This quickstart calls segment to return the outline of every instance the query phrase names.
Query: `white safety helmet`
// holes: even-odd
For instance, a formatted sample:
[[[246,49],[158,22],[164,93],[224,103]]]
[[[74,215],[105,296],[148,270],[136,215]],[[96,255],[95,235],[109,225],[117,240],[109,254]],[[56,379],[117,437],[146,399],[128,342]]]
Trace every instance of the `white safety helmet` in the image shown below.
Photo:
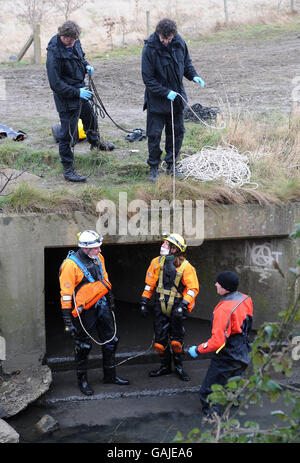
[[[78,246],[82,248],[94,248],[102,245],[103,240],[103,236],[98,234],[97,232],[90,230],[86,230],[78,234],[77,237]]]

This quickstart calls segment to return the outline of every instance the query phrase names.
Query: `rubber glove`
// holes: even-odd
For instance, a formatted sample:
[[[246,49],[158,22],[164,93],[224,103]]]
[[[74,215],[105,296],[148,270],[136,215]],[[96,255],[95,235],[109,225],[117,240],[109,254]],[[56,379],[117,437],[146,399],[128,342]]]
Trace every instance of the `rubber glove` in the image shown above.
[[[73,339],[77,333],[77,331],[72,322],[73,317],[71,313],[71,309],[62,309],[62,314],[65,328],[65,332],[69,334]]]
[[[178,94],[174,91],[170,91],[167,96],[168,99],[172,101],[174,101],[177,95]]]
[[[194,346],[196,345],[192,346],[188,349],[188,352],[192,358],[196,359],[198,356],[198,351],[197,347],[199,346]]]
[[[183,300],[179,306],[174,309],[174,315],[176,318],[185,319],[187,318],[186,313],[187,315],[187,310],[188,302],[184,300]]]
[[[205,84],[203,79],[201,77],[197,76],[196,75],[193,79],[194,82],[199,83],[201,84],[201,88],[204,88]]]
[[[86,68],[86,72],[90,75],[92,75],[94,73],[94,69],[93,66],[87,65]]]
[[[93,93],[86,88],[80,88],[80,98],[84,99],[85,100],[89,100],[91,98],[92,94]]]
[[[149,301],[149,299],[144,297],[142,297],[141,300],[140,312],[145,319],[148,313],[148,310],[147,305]]]
[[[115,311],[115,302],[114,297],[111,291],[109,291],[106,295],[106,297],[109,309],[113,311]]]

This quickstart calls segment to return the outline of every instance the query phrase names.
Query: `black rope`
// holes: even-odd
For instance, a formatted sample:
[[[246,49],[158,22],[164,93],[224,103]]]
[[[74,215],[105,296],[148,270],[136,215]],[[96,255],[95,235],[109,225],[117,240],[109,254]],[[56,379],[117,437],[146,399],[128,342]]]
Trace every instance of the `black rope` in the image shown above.
[[[201,103],[197,103],[193,105],[192,105],[190,110],[190,108],[186,106],[184,110],[184,120],[192,122],[197,122],[197,123],[201,122],[199,120],[194,113],[198,114],[197,115],[198,117],[203,120],[216,120],[217,116],[220,112],[220,108],[216,107],[205,107],[200,104]],[[194,112],[193,114],[192,109]]]
[[[101,99],[97,90],[94,82],[91,76],[89,76],[89,84],[90,88],[93,93],[92,101],[96,111],[97,111],[102,118],[104,118],[106,114],[116,127],[125,132],[129,134],[133,131],[131,131],[126,129],[114,121],[107,111]]]

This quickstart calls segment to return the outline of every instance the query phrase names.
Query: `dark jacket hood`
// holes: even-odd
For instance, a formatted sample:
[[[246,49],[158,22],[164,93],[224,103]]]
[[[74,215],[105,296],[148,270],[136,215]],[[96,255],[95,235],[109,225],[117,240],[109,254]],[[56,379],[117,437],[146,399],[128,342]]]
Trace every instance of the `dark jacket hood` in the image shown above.
[[[69,56],[69,52],[68,52],[66,47],[62,42],[60,38],[59,34],[57,34],[51,38],[47,46],[47,51],[51,51],[54,55],[54,56],[62,58],[68,58]],[[76,40],[74,46],[76,49],[79,43],[79,40]]]
[[[154,31],[148,38],[144,40],[145,45],[158,49],[163,48],[164,50],[165,46],[160,42],[159,35],[155,32]],[[178,45],[181,43],[183,43],[183,41],[180,35],[177,33],[172,40],[171,44],[174,46]]]

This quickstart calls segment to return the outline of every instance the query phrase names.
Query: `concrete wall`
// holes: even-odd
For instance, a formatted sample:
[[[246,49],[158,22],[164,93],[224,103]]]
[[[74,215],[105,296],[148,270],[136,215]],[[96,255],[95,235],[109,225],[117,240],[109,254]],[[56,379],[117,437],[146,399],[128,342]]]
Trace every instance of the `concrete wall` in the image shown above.
[[[298,252],[298,243],[288,239],[288,235],[293,229],[300,216],[300,203],[294,203],[283,207],[276,206],[264,207],[250,205],[246,207],[228,206],[219,207],[217,210],[205,209],[205,239],[203,245],[188,248],[187,257],[196,268],[201,285],[194,316],[205,319],[210,319],[212,310],[217,300],[213,283],[213,278],[217,272],[226,269],[234,269],[239,275],[241,280],[240,289],[253,297],[255,305],[255,327],[265,320],[269,321],[276,319],[276,314],[287,306],[290,293],[291,275],[288,268],[294,266]],[[0,293],[1,298],[0,321],[1,334],[6,339],[6,360],[2,363],[6,372],[40,363],[45,353],[45,302],[44,298],[45,276],[44,262],[45,248],[54,247],[74,247],[78,231],[96,227],[96,217],[75,213],[71,215],[50,214],[44,215],[31,214],[0,217],[1,240],[0,245],[0,266],[1,270]],[[151,259],[158,254],[160,244],[150,236],[115,236],[106,236],[105,242],[113,246],[107,246],[105,254],[112,277],[115,281],[114,290],[116,298],[126,301],[138,302],[143,287],[145,271]],[[277,262],[285,275],[284,279],[273,266],[273,259]]]

